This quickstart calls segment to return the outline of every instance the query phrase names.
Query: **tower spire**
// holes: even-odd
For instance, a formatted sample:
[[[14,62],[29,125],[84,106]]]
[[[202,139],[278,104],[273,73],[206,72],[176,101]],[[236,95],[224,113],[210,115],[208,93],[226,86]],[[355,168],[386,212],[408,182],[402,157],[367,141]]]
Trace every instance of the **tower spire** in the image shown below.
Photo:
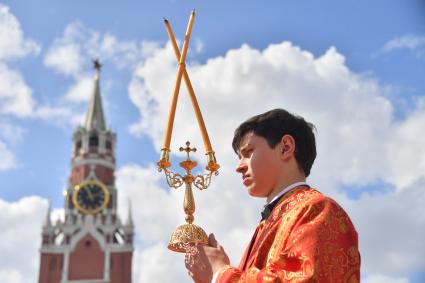
[[[85,124],[85,128],[89,131],[93,129],[100,130],[104,130],[106,129],[101,97],[100,90],[100,82],[99,84],[100,71],[102,66],[98,59],[94,59],[93,63],[95,71],[94,82],[94,89],[88,108],[86,116]]]

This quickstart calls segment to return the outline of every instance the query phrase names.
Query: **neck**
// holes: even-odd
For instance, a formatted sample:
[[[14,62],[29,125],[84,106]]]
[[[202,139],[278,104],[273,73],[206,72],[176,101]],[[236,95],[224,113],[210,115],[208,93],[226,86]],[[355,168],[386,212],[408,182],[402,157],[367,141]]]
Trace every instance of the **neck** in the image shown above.
[[[300,182],[305,182],[306,180],[306,176],[305,178],[304,174],[298,174],[283,178],[282,179],[274,188],[267,197],[267,203],[268,203],[283,190],[289,186],[295,183]]]

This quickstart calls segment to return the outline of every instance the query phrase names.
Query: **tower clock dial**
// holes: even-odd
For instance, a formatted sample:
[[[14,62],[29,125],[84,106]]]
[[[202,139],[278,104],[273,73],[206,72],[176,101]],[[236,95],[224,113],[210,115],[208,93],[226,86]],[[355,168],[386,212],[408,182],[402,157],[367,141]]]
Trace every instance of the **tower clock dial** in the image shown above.
[[[104,184],[99,181],[95,180],[87,180],[74,187],[73,198],[73,202],[75,206],[81,212],[85,214],[94,214],[99,212],[105,208],[108,203],[109,199],[109,192],[107,188]]]

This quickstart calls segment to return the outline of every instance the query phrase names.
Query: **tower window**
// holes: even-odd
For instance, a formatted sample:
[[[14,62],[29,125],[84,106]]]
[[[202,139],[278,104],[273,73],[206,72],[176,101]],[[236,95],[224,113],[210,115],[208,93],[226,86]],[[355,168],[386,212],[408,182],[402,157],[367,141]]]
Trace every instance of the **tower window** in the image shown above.
[[[81,140],[79,140],[78,142],[77,140],[76,147],[76,152],[78,155],[78,153],[81,148],[82,144]]]
[[[111,141],[107,140],[105,145],[107,150],[111,150],[112,149],[112,145]]]
[[[97,134],[92,134],[91,136],[90,134],[89,145],[92,146],[98,146],[99,142],[99,139]]]

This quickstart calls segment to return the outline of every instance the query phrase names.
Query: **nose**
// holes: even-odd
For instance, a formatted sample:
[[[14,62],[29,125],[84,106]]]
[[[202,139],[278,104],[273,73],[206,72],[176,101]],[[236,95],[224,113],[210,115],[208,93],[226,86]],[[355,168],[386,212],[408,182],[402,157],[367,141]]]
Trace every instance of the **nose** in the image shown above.
[[[243,159],[240,159],[240,160],[235,169],[236,171],[236,172],[244,174],[242,173],[245,173],[247,170],[247,166],[245,162],[244,163]]]

